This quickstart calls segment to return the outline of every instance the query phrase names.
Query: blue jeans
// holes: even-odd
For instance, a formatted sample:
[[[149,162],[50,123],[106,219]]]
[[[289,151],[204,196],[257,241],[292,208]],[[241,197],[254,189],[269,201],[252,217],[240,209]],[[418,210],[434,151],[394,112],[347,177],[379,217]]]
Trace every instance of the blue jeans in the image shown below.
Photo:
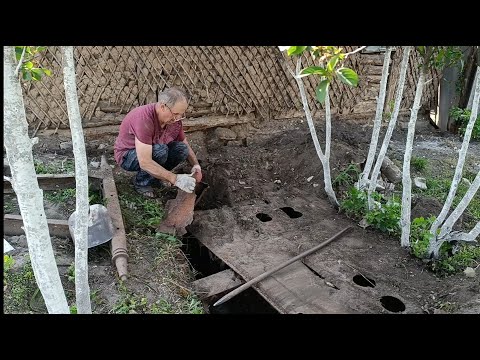
[[[188,158],[188,148],[186,144],[182,142],[177,142],[175,141],[168,144],[154,144],[152,147],[152,159],[167,170],[170,170]],[[138,186],[159,186],[160,182],[147,172],[141,169],[139,163],[136,151],[135,149],[130,149],[124,156],[121,166],[124,170],[131,171],[138,171],[135,178],[135,184]]]

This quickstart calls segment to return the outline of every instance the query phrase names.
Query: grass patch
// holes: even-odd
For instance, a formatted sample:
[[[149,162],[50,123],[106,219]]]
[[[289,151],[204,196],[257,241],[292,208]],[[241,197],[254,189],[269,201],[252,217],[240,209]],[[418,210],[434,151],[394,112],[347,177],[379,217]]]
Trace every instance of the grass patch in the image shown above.
[[[126,193],[122,193],[118,196],[122,209],[122,211],[126,227],[130,230],[138,230],[142,233],[152,235],[156,227],[164,217],[164,210],[162,205],[154,199],[148,199],[139,194]]]
[[[428,162],[428,160],[424,158],[416,157],[412,157],[411,160],[411,165],[413,169],[419,172],[421,172],[425,170],[427,166]]]
[[[29,302],[38,288],[35,279],[30,260],[27,260],[25,264],[19,269],[13,269],[14,261],[13,257],[4,254],[4,313],[30,313],[31,310]]]
[[[42,161],[34,159],[35,170],[37,174],[53,174],[70,173],[74,173],[75,169],[75,164],[73,160],[53,161],[47,164]]]

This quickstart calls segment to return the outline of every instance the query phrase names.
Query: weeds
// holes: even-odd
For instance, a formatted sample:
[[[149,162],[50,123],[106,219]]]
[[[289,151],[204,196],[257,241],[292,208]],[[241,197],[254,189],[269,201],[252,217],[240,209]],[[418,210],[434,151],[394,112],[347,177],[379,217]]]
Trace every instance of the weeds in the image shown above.
[[[428,162],[428,160],[424,158],[416,157],[412,157],[411,160],[411,166],[412,166],[414,170],[421,172],[426,169]]]
[[[450,111],[450,117],[455,121],[455,125],[459,126],[458,131],[462,137],[465,133],[466,128],[470,119],[471,114],[471,110],[458,108],[459,107],[453,107]],[[474,125],[472,132],[471,138],[474,140],[480,140],[480,115],[479,115]]]
[[[29,300],[38,288],[36,284],[34,275],[30,260],[27,260],[23,267],[13,272],[13,266],[14,262],[13,258],[7,255],[7,259],[4,255],[4,309],[11,313],[26,313],[30,310]]]
[[[359,167],[355,164],[350,164],[344,171],[340,172],[340,174],[333,180],[332,185],[333,187],[337,188],[341,186],[349,187],[354,185],[354,183],[358,180],[360,172]]]

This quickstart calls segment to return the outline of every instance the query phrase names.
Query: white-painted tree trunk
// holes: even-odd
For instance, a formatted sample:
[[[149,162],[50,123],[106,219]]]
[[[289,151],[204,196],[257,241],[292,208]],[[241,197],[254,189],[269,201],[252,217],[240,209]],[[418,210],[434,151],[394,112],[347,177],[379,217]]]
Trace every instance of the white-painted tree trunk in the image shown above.
[[[467,106],[467,109],[472,110],[474,94],[473,88],[470,94],[469,99]],[[476,84],[480,76],[480,72],[478,67],[477,66],[477,70],[475,75],[473,84]],[[478,110],[478,105],[477,107],[477,112]],[[479,60],[480,62],[480,59]]]
[[[70,312],[61,281],[55,259],[43,204],[43,192],[39,187],[34,165],[32,150],[33,142],[28,135],[28,124],[26,118],[22,91],[18,76],[15,70],[16,61],[14,47],[7,45],[4,49],[4,144],[12,175],[12,186],[16,194],[20,211],[22,217],[32,266],[36,281],[44,300],[48,313],[69,314]]]
[[[477,118],[478,110],[480,99],[480,77],[477,77],[477,81],[475,87],[475,91],[472,110],[468,125],[467,125],[462,144],[462,146],[459,152],[459,156],[455,172],[449,192],[448,196],[440,213],[432,225],[430,231],[432,235],[432,239],[431,242],[435,242],[438,228],[441,226],[445,219],[452,204],[460,181],[462,177],[462,173],[473,128]],[[477,74],[479,70],[477,66]]]
[[[67,107],[72,138],[73,151],[75,160],[76,196],[76,212],[74,236],[75,248],[75,282],[77,310],[78,314],[91,314],[90,290],[88,282],[88,219],[89,211],[88,188],[88,171],[85,144],[78,101],[76,82],[75,66],[72,46],[62,46],[64,83]]]
[[[474,237],[469,234],[463,234],[466,235],[463,239],[458,239],[458,233],[451,231],[454,225],[458,219],[463,213],[477,192],[480,187],[480,170],[476,176],[473,182],[458,205],[446,220],[440,229],[440,234],[436,237],[433,236],[429,244],[429,249],[428,253],[438,259],[440,246],[446,241],[458,240],[469,241],[475,241],[476,236]]]
[[[404,48],[402,60],[400,67],[398,86],[396,92],[395,102],[393,111],[382,145],[373,170],[370,180],[368,192],[368,205],[370,210],[373,208],[373,203],[371,195],[376,187],[378,177],[380,173],[381,167],[387,151],[392,134],[396,124],[402,100],[409,58],[412,46],[408,46]]]
[[[418,81],[414,101],[408,126],[408,130],[403,165],[403,175],[402,184],[403,188],[402,199],[401,224],[402,233],[401,234],[401,247],[409,247],[410,243],[411,209],[411,187],[410,164],[414,138],[416,121],[419,109],[420,109],[421,101],[425,79],[425,73],[422,67]]]
[[[325,102],[327,114],[326,115],[326,130],[325,153],[323,153],[320,145],[318,139],[309,107],[303,82],[302,78],[299,77],[301,65],[300,56],[297,62],[296,74],[292,73],[298,85],[307,121],[317,154],[322,163],[324,175],[324,182],[325,186],[324,188],[329,200],[335,207],[339,207],[339,204],[332,186],[329,162],[331,137],[331,120],[328,93]]]
[[[382,78],[381,78],[379,94],[377,101],[376,113],[374,123],[370,145],[368,154],[365,166],[358,183],[358,188],[362,189],[366,187],[374,159],[376,154],[378,141],[381,125],[386,94],[386,90],[391,58],[392,47],[388,46],[386,50],[384,60],[382,71]]]
[[[334,206],[339,207],[339,204],[332,186],[330,167],[331,138],[331,113],[329,97],[329,93],[327,92],[325,100],[326,122],[326,129],[325,152],[325,160],[323,164],[324,176],[324,188],[330,201]],[[313,120],[312,123],[313,126]],[[316,131],[315,134],[316,137]]]

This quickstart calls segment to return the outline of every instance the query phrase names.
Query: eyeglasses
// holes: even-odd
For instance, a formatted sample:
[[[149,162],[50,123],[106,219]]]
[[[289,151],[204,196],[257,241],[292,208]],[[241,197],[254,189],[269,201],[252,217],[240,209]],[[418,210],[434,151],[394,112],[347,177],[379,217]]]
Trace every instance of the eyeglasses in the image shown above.
[[[179,121],[184,119],[186,118],[185,113],[181,114],[172,112],[172,111],[168,105],[166,104],[164,104],[169,110],[174,118],[175,121]]]

